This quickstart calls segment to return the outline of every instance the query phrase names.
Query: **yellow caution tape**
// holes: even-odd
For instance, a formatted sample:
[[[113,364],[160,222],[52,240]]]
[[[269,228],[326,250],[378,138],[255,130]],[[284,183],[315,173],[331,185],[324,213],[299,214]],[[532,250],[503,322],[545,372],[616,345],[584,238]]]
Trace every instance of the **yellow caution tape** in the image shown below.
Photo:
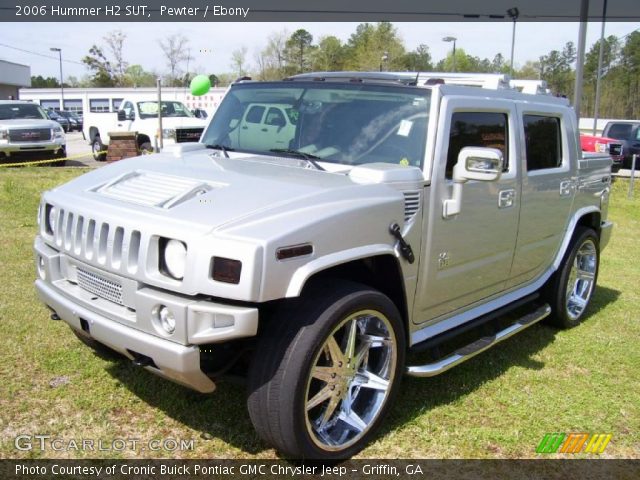
[[[51,159],[34,161],[28,162],[23,162],[4,164],[0,164],[0,168],[7,167],[20,167],[25,166],[45,164],[49,163],[53,163],[65,160],[70,160],[85,157],[90,155],[94,155],[94,152],[88,152],[90,153],[81,154],[67,157],[63,157]],[[95,152],[95,154],[100,154],[107,153],[107,150],[102,150],[104,151]]]

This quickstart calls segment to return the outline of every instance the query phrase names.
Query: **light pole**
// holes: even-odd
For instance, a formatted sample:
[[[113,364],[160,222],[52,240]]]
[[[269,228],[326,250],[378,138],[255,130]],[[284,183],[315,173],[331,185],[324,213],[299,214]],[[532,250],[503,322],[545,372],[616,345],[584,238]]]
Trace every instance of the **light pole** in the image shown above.
[[[61,48],[52,47],[51,46],[50,51],[58,52],[59,56],[60,79],[61,95],[61,106],[60,110],[64,110],[64,97],[63,76],[62,67]]]
[[[513,69],[514,61],[515,36],[516,32],[516,23],[519,16],[519,9],[514,7],[507,10],[507,13],[513,21],[512,36],[511,48],[510,65],[510,74],[513,78],[514,71]]]
[[[594,107],[593,129],[592,133],[595,137],[597,130],[597,124],[599,113],[600,94],[602,70],[604,47],[604,39],[606,19],[607,4],[607,0],[604,0],[603,7],[601,31],[600,39],[599,52],[596,82],[596,87]]]
[[[453,42],[453,67],[451,71],[456,72],[456,42],[457,38],[452,36],[447,36],[441,39],[445,42]]]
[[[384,52],[382,56],[381,55],[380,68],[380,72],[384,71],[383,70],[383,66],[387,67],[386,66],[386,63],[388,59],[388,52]]]

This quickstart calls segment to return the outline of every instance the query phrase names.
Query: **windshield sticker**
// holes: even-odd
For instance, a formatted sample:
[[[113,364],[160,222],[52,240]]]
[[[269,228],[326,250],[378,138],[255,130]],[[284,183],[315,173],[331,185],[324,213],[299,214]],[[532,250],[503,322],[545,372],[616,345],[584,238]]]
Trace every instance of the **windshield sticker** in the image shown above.
[[[410,133],[413,123],[412,121],[408,120],[402,120],[400,123],[397,134],[401,136],[408,137]]]

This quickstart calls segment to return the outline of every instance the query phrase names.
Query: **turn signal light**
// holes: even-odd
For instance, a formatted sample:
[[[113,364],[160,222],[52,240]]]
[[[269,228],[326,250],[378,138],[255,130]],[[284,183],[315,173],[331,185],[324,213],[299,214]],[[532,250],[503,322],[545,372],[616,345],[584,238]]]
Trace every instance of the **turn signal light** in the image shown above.
[[[213,257],[212,262],[212,276],[213,280],[225,283],[238,284],[240,280],[242,265],[241,261],[220,257]]]

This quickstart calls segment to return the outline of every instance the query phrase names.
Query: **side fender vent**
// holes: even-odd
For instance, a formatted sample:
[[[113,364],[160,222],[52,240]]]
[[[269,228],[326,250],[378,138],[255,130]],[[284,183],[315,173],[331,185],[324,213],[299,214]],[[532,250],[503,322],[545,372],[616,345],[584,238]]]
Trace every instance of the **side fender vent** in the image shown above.
[[[404,217],[405,223],[409,221],[415,216],[418,211],[420,207],[421,195],[419,189],[414,191],[406,191],[402,192],[404,196]]]

